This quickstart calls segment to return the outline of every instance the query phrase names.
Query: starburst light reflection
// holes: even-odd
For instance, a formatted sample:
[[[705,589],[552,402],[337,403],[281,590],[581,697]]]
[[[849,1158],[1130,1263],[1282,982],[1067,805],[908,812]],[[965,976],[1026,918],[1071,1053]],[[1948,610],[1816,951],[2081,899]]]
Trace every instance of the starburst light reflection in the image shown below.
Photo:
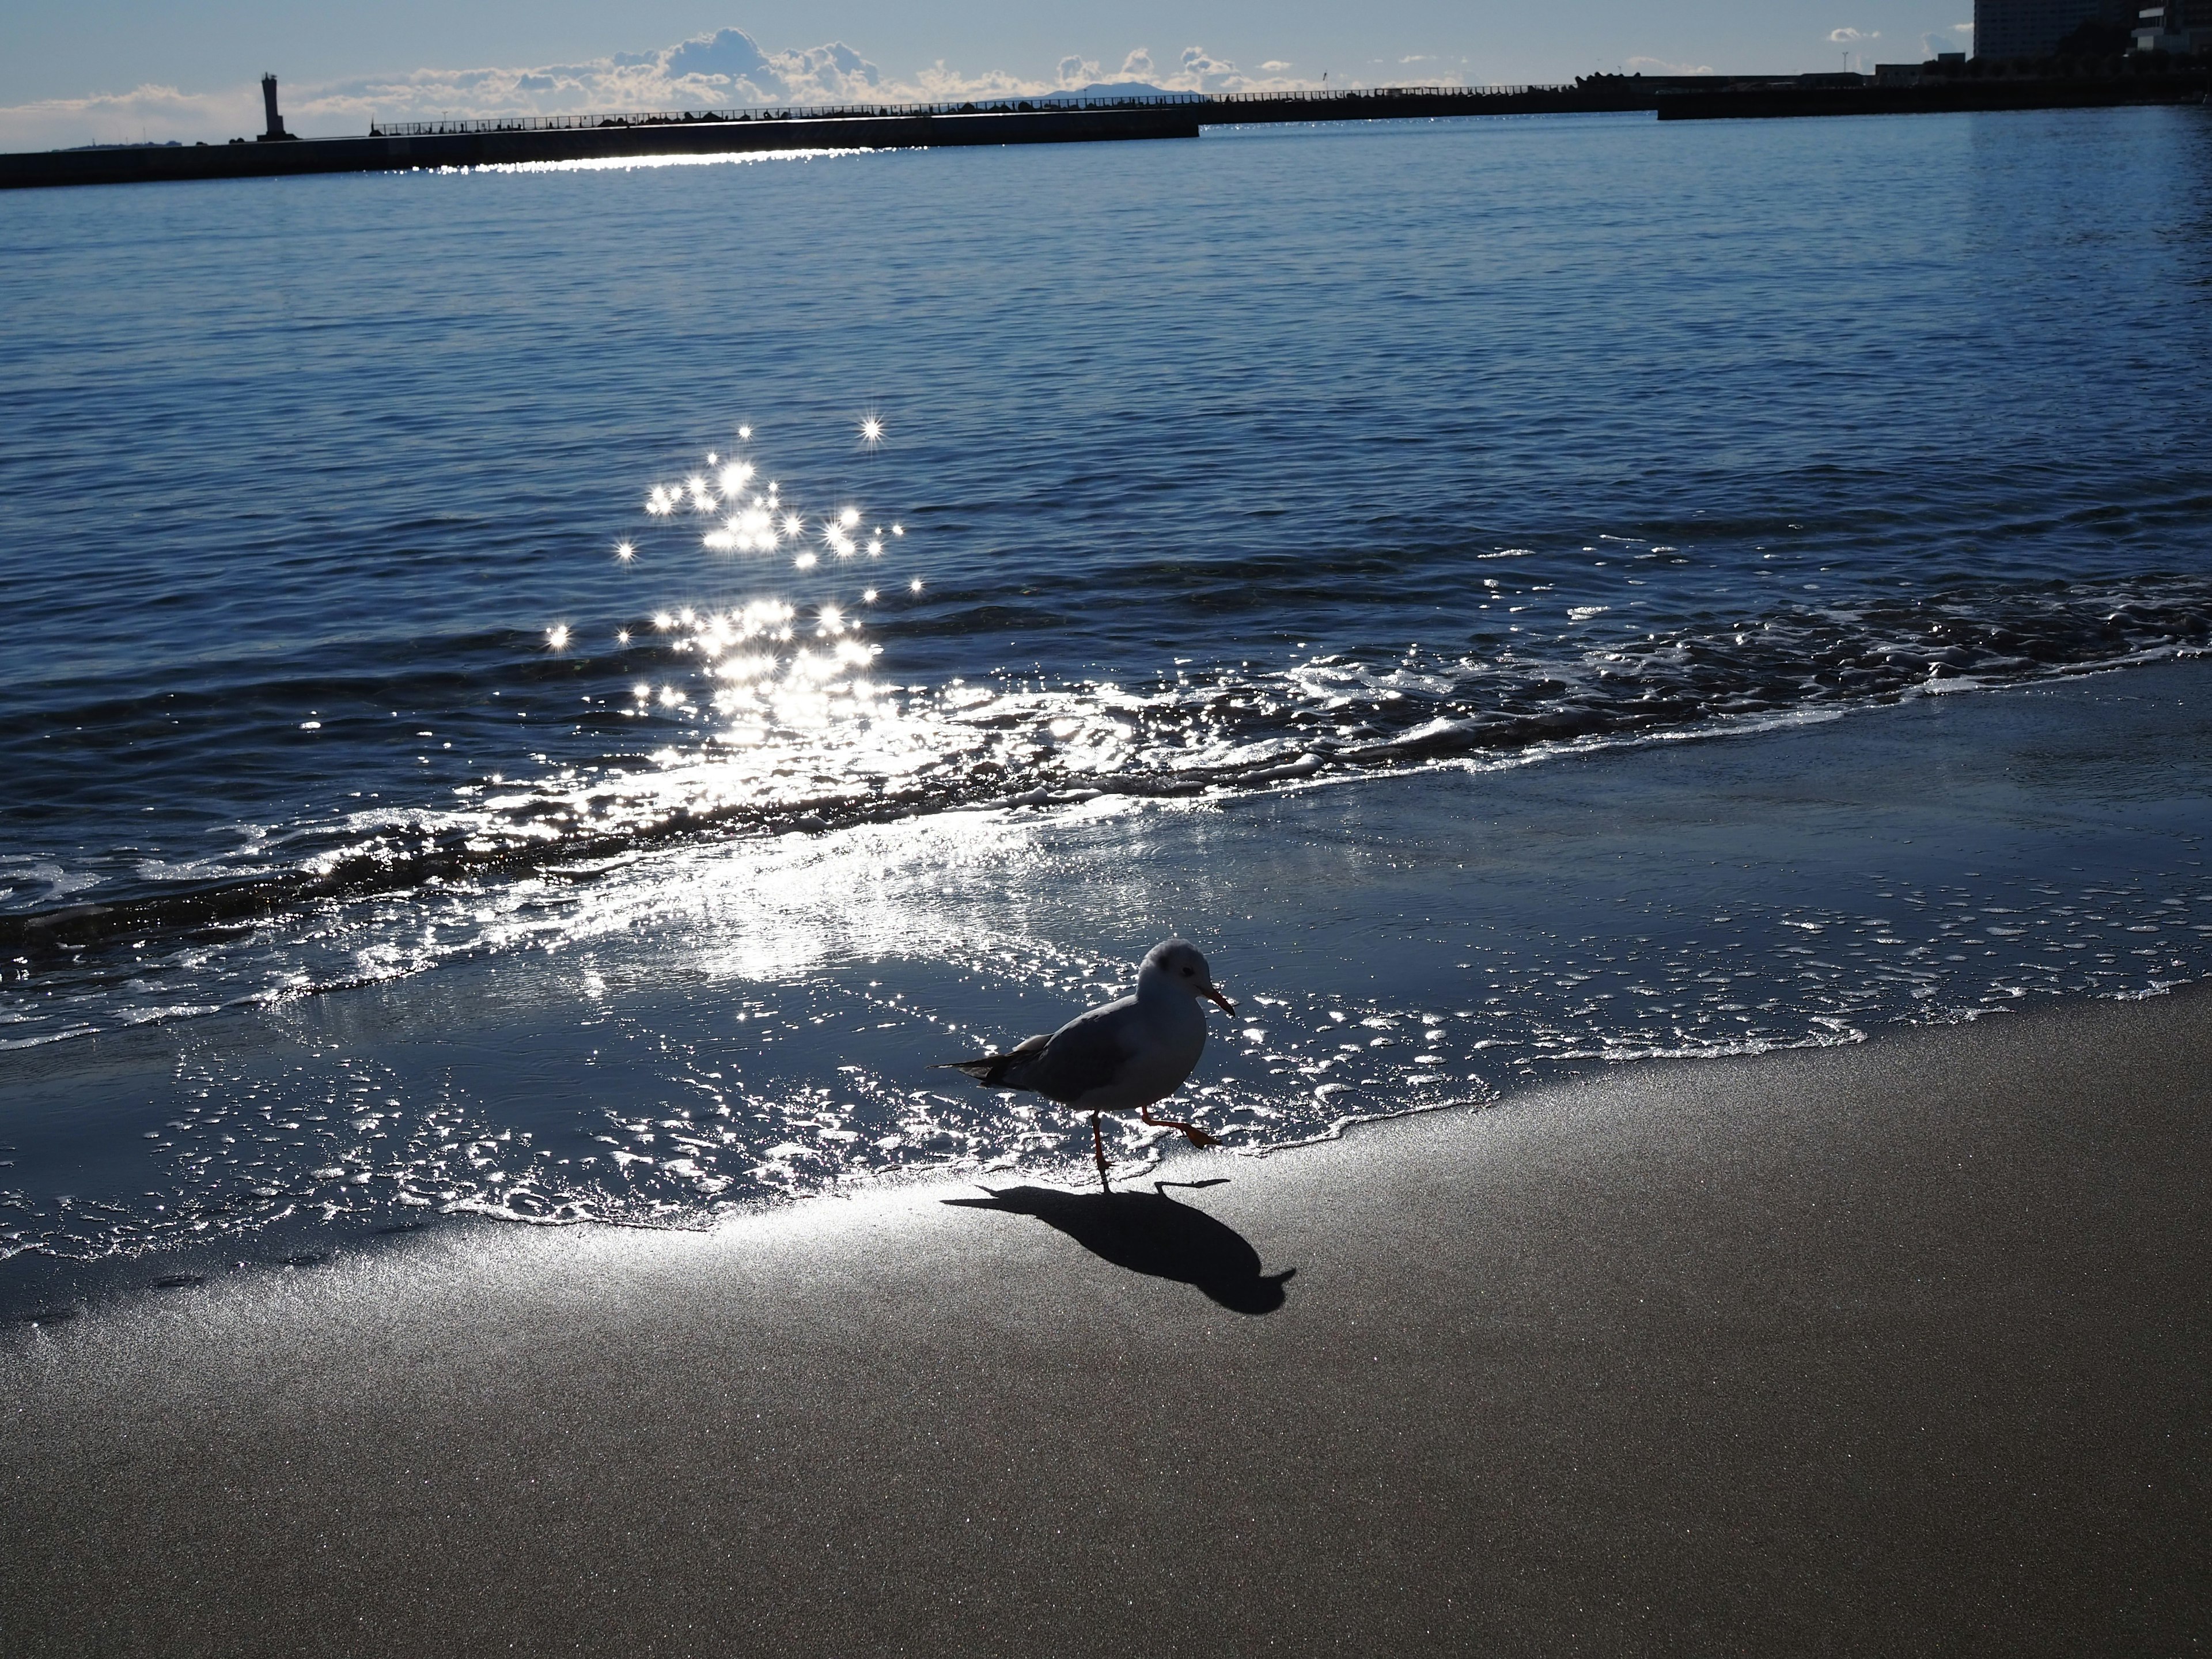
[[[453,811],[410,821],[407,839],[444,838],[475,854],[515,846],[584,842],[611,848],[661,825],[725,821],[805,830],[883,805],[981,799],[1001,792],[1022,803],[1085,799],[1133,764],[1156,772],[1185,767],[1211,746],[1194,744],[1193,693],[1182,684],[1132,696],[1109,685],[1030,690],[983,683],[912,685],[881,672],[886,651],[873,635],[929,586],[915,569],[885,573],[879,562],[913,552],[899,521],[877,518],[865,501],[809,495],[807,483],[765,480],[766,458],[750,455],[651,487],[642,503],[650,528],[620,544],[633,554],[620,567],[684,583],[683,603],[633,611],[650,623],[599,622],[620,649],[578,669],[610,677],[600,695],[585,680],[582,700],[634,724],[622,752],[520,784],[463,785]],[[398,825],[363,821],[362,837],[333,858],[363,860],[404,854]],[[574,650],[576,623],[546,629],[549,647]],[[870,582],[846,584],[848,562],[866,550]],[[708,523],[692,528],[688,514],[708,498],[716,504]]]
[[[650,487],[643,504],[648,520],[664,520],[678,512],[712,515],[693,547],[713,556],[782,552],[789,565],[714,564],[696,568],[710,583],[735,578],[755,590],[732,598],[695,587],[690,603],[649,611],[654,678],[624,683],[611,699],[628,716],[674,729],[648,742],[647,770],[607,768],[578,795],[583,780],[542,790],[545,823],[514,828],[533,840],[556,824],[605,832],[664,819],[864,795],[919,779],[945,765],[945,737],[926,697],[909,708],[903,688],[872,677],[883,647],[865,636],[856,610],[879,602],[878,588],[834,590],[844,560],[884,556],[883,529],[857,538],[866,507],[850,500],[810,511],[802,489],[763,477],[759,457],[707,454],[705,468]],[[619,542],[617,559],[626,568],[683,568],[680,560],[648,560],[645,537]],[[546,630],[553,649],[570,645],[569,623]],[[799,586],[788,594],[773,592],[772,568]],[[621,647],[632,650],[629,628],[610,629]],[[526,802],[507,797],[508,812],[520,814]]]

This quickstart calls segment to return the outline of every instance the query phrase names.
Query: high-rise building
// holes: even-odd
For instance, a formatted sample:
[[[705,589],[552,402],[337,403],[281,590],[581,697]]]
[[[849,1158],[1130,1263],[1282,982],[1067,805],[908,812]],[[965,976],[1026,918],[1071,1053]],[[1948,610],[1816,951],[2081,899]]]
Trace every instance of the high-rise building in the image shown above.
[[[2131,31],[2133,48],[2140,52],[2193,53],[2212,50],[2212,0],[2144,0],[2133,21]]]
[[[2038,58],[2051,56],[2060,42],[2085,23],[2101,21],[2130,27],[2136,21],[2135,13],[2146,0],[1974,0],[1974,56],[1982,59]]]

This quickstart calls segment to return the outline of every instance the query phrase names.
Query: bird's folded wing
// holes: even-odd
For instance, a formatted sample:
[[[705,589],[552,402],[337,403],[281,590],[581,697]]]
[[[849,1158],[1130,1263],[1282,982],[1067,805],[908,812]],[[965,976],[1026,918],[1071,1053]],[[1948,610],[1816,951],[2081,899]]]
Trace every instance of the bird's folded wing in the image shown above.
[[[1054,1034],[1044,1051],[1022,1070],[1023,1086],[1063,1103],[1072,1102],[1091,1090],[1114,1082],[1131,1056],[1130,999],[1082,1014]]]

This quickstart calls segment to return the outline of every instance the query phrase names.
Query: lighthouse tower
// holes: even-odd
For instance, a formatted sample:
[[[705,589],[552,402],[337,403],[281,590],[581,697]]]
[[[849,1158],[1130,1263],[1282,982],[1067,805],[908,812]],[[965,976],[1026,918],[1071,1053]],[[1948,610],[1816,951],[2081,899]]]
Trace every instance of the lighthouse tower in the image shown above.
[[[295,137],[284,130],[278,108],[276,76],[272,73],[264,73],[261,82],[266,115],[267,131],[258,137],[257,142],[266,143],[294,140]]]

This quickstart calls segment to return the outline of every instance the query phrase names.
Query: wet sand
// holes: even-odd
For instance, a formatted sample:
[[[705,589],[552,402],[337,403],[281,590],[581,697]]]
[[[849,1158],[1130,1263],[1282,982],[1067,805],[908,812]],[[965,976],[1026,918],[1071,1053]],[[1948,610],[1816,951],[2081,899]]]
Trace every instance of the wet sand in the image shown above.
[[[239,1276],[0,1337],[0,1648],[10,1653],[2167,1653],[2196,1650],[2212,1625],[2212,997],[2192,992],[1737,1061],[1639,1065],[1487,1110],[1399,1120],[1264,1160],[1190,1155],[1115,1200],[1001,1182],[805,1203],[702,1237],[479,1227],[277,1277]]]

